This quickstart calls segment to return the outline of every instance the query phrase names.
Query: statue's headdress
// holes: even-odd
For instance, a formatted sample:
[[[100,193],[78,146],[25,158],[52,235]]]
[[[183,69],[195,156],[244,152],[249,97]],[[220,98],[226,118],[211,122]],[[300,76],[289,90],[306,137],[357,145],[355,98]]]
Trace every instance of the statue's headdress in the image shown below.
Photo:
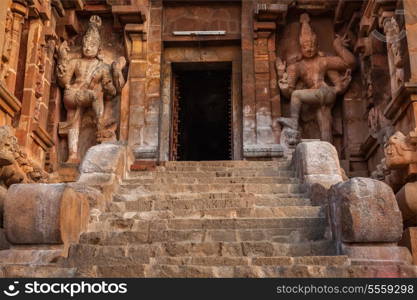
[[[309,14],[305,13],[300,16],[301,29],[300,32],[299,40],[300,44],[304,44],[306,42],[315,43],[313,44],[317,45],[317,36],[313,30],[310,24],[310,19]]]
[[[99,30],[102,24],[102,21],[100,17],[96,15],[94,15],[90,18],[88,28],[83,38],[83,42],[91,42],[96,43],[101,46],[101,38]]]

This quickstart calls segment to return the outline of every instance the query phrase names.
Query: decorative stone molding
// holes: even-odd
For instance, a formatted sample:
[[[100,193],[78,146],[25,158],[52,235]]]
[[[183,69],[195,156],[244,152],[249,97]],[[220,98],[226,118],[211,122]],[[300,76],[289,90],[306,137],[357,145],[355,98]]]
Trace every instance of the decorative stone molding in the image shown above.
[[[0,85],[0,108],[7,112],[12,118],[14,117],[16,113],[20,111],[21,107],[21,104],[19,100],[12,94],[9,91],[1,82]]]

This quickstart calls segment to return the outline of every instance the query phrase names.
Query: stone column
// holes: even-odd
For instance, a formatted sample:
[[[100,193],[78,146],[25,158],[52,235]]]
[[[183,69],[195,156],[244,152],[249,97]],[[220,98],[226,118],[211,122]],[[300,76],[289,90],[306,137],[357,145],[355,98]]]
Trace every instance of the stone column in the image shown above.
[[[253,27],[253,11],[254,7],[253,0],[242,1],[242,21],[242,33],[242,85],[243,119],[243,147],[247,149],[249,145],[256,145],[256,124],[255,91],[254,68],[254,61],[253,59],[254,55],[253,34],[254,36]]]
[[[51,87],[52,67],[53,56],[55,51],[55,42],[56,38],[54,34],[55,20],[50,11],[51,7],[49,2],[39,2],[29,7],[30,11],[30,18],[28,21],[28,27],[25,65],[23,70],[25,74],[23,83],[22,103],[22,108],[19,122],[19,126],[16,132],[20,145],[24,147],[33,160],[37,162],[40,166],[44,165],[46,153],[53,144],[53,140],[47,132],[47,124],[49,100]]]
[[[271,36],[274,37],[276,26],[276,24],[272,22],[255,22],[255,28],[256,34],[254,43],[255,47],[255,67],[256,117],[257,144],[273,144],[278,142],[278,137],[274,137],[272,129],[272,105],[271,101],[272,97],[270,88],[271,76],[269,50]],[[271,39],[275,41],[275,37]]]
[[[244,157],[248,159],[253,158],[263,158],[278,157],[283,155],[283,148],[279,145],[280,131],[280,127],[275,120],[281,115],[280,108],[280,96],[277,83],[277,76],[275,68],[276,52],[276,25],[278,21],[283,20],[287,9],[287,4],[276,4],[256,3],[256,6],[246,7],[243,4],[243,9],[247,10],[251,9],[250,19],[245,23],[254,24],[251,34],[253,38],[253,42],[249,39],[245,41],[245,28],[246,34],[250,34],[244,24],[242,29],[243,59],[243,81],[244,137]],[[253,85],[245,84],[245,71],[247,76],[253,76],[247,81]],[[255,95],[249,93],[244,89],[251,89],[255,91]],[[250,49],[250,52],[246,48]]]
[[[405,22],[407,41],[408,45],[408,49],[410,60],[410,68],[411,76],[409,81],[415,83],[417,82],[417,6],[415,0],[403,0],[404,9],[405,13]]]
[[[6,31],[8,31],[4,37],[3,54],[3,59],[6,61],[4,66],[4,73],[0,79],[5,81],[6,87],[8,88],[9,92],[14,93],[16,84],[16,80],[19,52],[21,44],[21,35],[25,17],[27,14],[27,7],[23,5],[19,2],[13,2],[11,6],[11,11],[8,12],[8,18],[6,26]]]
[[[162,1],[158,0],[151,3],[148,32],[147,55],[146,94],[144,110],[145,124],[142,148],[140,156],[146,159],[158,160],[159,135],[160,121],[161,91],[161,68],[162,46]]]
[[[129,68],[128,85],[129,83],[129,123],[128,142],[133,151],[136,158],[140,158],[143,152],[143,140],[145,125],[145,113],[144,113],[146,90],[146,70],[147,66],[146,57],[146,50],[145,43],[146,37],[143,25],[133,24],[127,24],[125,27],[126,34],[130,41],[130,46],[128,50],[130,67]]]
[[[0,53],[3,53],[4,40],[5,36],[4,34],[6,29],[6,20],[7,14],[11,1],[12,0],[2,0],[4,1],[0,1]]]

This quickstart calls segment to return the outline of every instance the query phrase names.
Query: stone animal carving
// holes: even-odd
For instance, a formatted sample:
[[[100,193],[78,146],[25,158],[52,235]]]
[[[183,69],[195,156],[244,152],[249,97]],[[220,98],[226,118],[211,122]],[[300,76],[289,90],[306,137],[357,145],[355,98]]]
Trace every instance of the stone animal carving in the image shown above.
[[[395,134],[390,137],[384,147],[384,152],[385,156],[386,164],[389,169],[397,169],[402,168],[414,163],[417,163],[417,146],[409,141],[408,137],[398,130]]]
[[[310,19],[308,14],[302,14],[300,18],[301,28],[299,42],[302,56],[292,64],[288,65],[278,57],[276,64],[280,88],[283,95],[288,98],[291,98],[291,118],[278,118],[282,126],[298,130],[301,105],[305,104],[317,106],[317,111],[316,115],[321,135],[322,140],[332,142],[332,121],[331,110],[337,95],[345,92],[351,81],[351,70],[356,66],[356,60],[354,56],[347,48],[350,41],[337,35],[333,43],[337,56],[328,56],[318,51],[318,44],[317,37],[310,25]],[[300,79],[306,88],[302,89],[296,89],[297,83]],[[325,82],[327,77],[334,85],[330,86]],[[339,74],[344,72],[344,75]]]
[[[28,159],[26,154],[20,149],[16,138],[12,133],[10,128],[6,126],[2,126],[0,129],[0,180],[7,188],[12,184],[20,183],[41,182],[46,182],[48,179],[48,174],[44,171],[35,165]]]
[[[125,84],[125,80],[123,76],[122,71],[126,64],[125,58],[121,57],[110,65],[103,62],[100,56],[101,42],[101,37],[99,32],[102,22],[99,16],[92,16],[90,20],[88,29],[83,38],[82,43],[82,58],[70,58],[68,53],[70,50],[68,44],[64,41],[58,49],[58,55],[57,76],[59,84],[64,88],[63,102],[67,111],[67,122],[60,122],[60,132],[67,135],[69,152],[67,163],[71,163],[78,164],[80,161],[78,148],[81,122],[84,111],[88,108],[93,107],[97,121],[97,138],[98,142],[115,140],[116,120],[105,116],[111,115],[105,112],[111,109],[112,101],[121,91]]]

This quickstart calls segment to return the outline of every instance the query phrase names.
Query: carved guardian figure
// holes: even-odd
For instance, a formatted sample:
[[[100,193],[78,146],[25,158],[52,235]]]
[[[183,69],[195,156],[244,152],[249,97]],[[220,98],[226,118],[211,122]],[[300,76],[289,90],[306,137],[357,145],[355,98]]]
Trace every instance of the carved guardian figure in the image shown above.
[[[386,164],[389,169],[397,169],[402,168],[414,163],[417,163],[417,149],[416,145],[411,143],[407,137],[402,132],[398,131],[390,137],[385,145],[384,149]]]
[[[318,44],[317,37],[310,25],[310,19],[308,14],[302,14],[300,18],[301,28],[299,42],[302,56],[295,62],[287,66],[279,57],[276,63],[279,81],[279,86],[283,95],[291,100],[291,118],[279,118],[278,120],[284,128],[288,127],[298,131],[301,106],[305,104],[317,106],[317,119],[320,130],[322,140],[332,142],[332,137],[331,126],[332,122],[331,109],[336,99],[336,96],[345,92],[351,81],[351,71],[356,65],[356,60],[352,53],[347,49],[349,43],[349,39],[338,36],[337,35],[333,43],[337,56],[328,56],[318,51]],[[301,89],[296,89],[297,84],[300,80],[303,83],[305,88]],[[325,82],[327,77],[334,85],[330,86]]]
[[[67,121],[60,124],[60,132],[68,135],[68,142],[69,154],[67,163],[79,164],[80,160],[78,150],[80,127],[83,113],[88,108],[93,107],[97,121],[97,137],[99,142],[106,140],[115,140],[115,120],[104,119],[106,109],[111,109],[111,101],[116,95],[120,94],[125,82],[122,71],[126,64],[125,58],[121,57],[110,65],[106,64],[99,55],[101,47],[101,40],[99,29],[102,23],[100,17],[92,15],[88,29],[82,40],[82,57],[70,59],[68,44],[64,41],[59,48],[58,55],[57,75],[59,84],[65,89],[63,100],[67,113]]]

